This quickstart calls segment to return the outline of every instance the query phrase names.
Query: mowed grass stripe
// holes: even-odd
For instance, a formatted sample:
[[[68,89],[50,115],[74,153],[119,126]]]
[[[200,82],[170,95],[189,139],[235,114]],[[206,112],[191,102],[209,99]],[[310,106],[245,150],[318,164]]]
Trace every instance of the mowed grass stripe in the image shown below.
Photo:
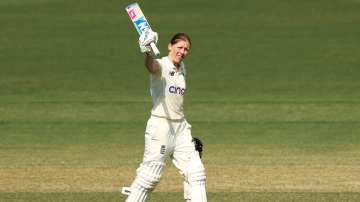
[[[306,191],[315,192],[360,192],[360,177],[357,166],[321,166],[317,167],[307,166],[243,166],[239,165],[230,167],[226,166],[215,166],[207,165],[207,188],[209,192],[302,192]],[[0,192],[116,192],[122,186],[126,186],[132,183],[135,173],[136,166],[123,166],[116,168],[99,167],[97,168],[70,168],[41,166],[18,169],[17,168],[7,169],[0,168],[2,181],[0,183]],[[179,173],[172,167],[168,167],[163,177],[165,177],[157,187],[156,191],[167,192],[182,192],[182,180]]]
[[[360,193],[313,193],[305,192],[290,193],[268,192],[264,193],[254,192],[244,192],[232,193],[216,192],[218,193],[208,192],[208,202],[230,201],[245,202],[290,202],[288,201],[297,202],[341,202],[339,201],[355,202],[360,199]],[[117,192],[83,193],[78,193],[73,192],[69,193],[0,193],[0,200],[11,202],[64,202],[62,201],[87,202],[103,201],[114,202],[123,201],[126,199]],[[170,201],[179,202],[183,202],[183,193],[173,193],[155,192],[150,196],[150,201],[163,202]]]
[[[250,122],[283,121],[288,122],[305,121],[312,122],[322,121],[335,122],[339,121],[342,122],[351,121],[355,122],[360,121],[360,103],[314,103],[316,104],[302,103],[225,103],[193,103],[186,108],[187,116],[190,121],[206,121],[225,122],[229,121]],[[122,122],[143,121],[150,116],[151,103],[92,103],[88,104],[84,103],[40,103],[6,104],[0,104],[0,122],[24,121],[35,122],[49,122],[53,121],[76,122],[86,121],[115,122]]]
[[[203,158],[208,178],[207,185],[210,192],[267,192],[271,191],[282,192],[304,191],[317,192],[360,192],[360,176],[358,172],[360,164],[358,157],[360,151],[357,146],[350,147],[346,146],[322,150],[318,152],[290,147],[242,145],[209,145],[205,147],[206,151]],[[135,176],[135,171],[141,160],[141,146],[135,147],[128,145],[109,145],[75,146],[70,147],[56,148],[14,148],[2,149],[5,162],[0,167],[0,192],[114,192],[121,186],[129,185]],[[161,182],[156,190],[164,192],[180,192],[182,188],[182,177],[168,160],[166,171]]]
[[[204,161],[206,165],[213,166],[219,165],[232,167],[240,165],[241,166],[297,166],[352,166],[356,167],[360,165],[360,161],[357,157],[360,152],[358,145],[345,144],[341,145],[324,145],[316,147],[310,145],[306,147],[276,144],[261,145],[245,144],[237,143],[239,144],[205,144]],[[14,146],[1,146],[1,153],[2,159],[0,167],[5,169],[35,167],[49,167],[58,166],[66,168],[92,168],[105,167],[114,168],[124,166],[138,166],[142,159],[143,145],[121,144],[99,143],[99,144],[52,146],[48,145],[28,146],[24,145]]]
[[[202,138],[206,145],[248,145],[273,146],[290,147],[304,149],[309,149],[310,152],[328,148],[329,152],[333,147],[355,146],[360,144],[360,139],[358,135],[360,132],[360,124],[357,122],[308,122],[306,121],[298,122],[203,122],[190,122],[192,125],[192,136]],[[100,122],[94,121],[86,122],[50,122],[40,123],[24,122],[2,123],[0,127],[2,134],[2,138],[0,145],[3,149],[14,147],[15,148],[23,146],[36,148],[41,147],[49,148],[53,147],[74,146],[81,145],[85,146],[113,144],[124,145],[139,145],[143,146],[144,138],[144,132],[146,125],[146,119],[142,122]]]
[[[294,167],[286,168],[278,167],[252,167],[234,168],[230,169],[223,167],[215,169],[208,165],[208,191],[281,191],[285,192],[290,191],[324,191],[330,192],[337,191],[341,192],[351,191],[355,192],[359,191],[359,187],[358,183],[359,177],[356,173],[357,168],[337,167],[328,168],[324,167],[315,169],[314,168]],[[97,168],[80,168],[82,169],[52,168],[42,167],[40,168],[1,170],[6,177],[1,176],[4,179],[1,184],[1,191],[9,192],[18,191],[50,192],[103,191],[116,191],[119,185],[131,183],[134,167],[120,167],[119,169]],[[169,192],[174,191],[181,191],[181,181],[177,173],[168,170],[164,179],[156,190]]]

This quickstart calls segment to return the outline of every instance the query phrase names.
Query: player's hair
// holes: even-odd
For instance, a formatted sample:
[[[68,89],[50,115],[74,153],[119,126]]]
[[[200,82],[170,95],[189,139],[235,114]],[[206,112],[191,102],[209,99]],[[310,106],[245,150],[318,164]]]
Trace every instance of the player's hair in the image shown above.
[[[170,44],[173,45],[179,42],[180,41],[188,41],[190,45],[191,48],[191,41],[190,37],[185,33],[181,32],[180,33],[176,33],[172,38],[171,37]]]

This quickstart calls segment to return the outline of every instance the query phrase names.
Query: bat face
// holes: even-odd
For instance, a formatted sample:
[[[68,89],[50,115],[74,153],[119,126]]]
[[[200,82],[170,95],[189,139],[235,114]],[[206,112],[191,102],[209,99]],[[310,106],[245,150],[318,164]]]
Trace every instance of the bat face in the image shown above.
[[[151,31],[150,25],[145,17],[138,4],[136,3],[135,3],[128,5],[126,8],[126,10],[138,33],[140,35],[145,32]],[[152,51],[156,57],[159,57],[160,56],[160,52],[156,46],[157,45],[153,42],[150,43],[150,44]]]
[[[150,27],[150,26],[144,15],[139,6],[137,3],[133,3],[126,7],[126,10],[136,29],[139,34],[140,36],[141,34],[142,33],[152,29]]]

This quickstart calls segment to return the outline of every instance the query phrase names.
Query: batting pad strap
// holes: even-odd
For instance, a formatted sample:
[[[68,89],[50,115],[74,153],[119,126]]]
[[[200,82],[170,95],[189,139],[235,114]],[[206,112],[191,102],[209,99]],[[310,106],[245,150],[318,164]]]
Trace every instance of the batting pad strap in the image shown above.
[[[205,181],[206,177],[205,169],[203,165],[199,156],[198,152],[194,152],[190,158],[189,162],[188,163],[186,175],[186,179],[190,182],[201,181]]]
[[[188,173],[188,174],[187,178],[189,182],[201,181],[205,181],[206,177],[206,174],[204,169],[200,169],[202,170],[194,170]]]
[[[165,164],[162,162],[158,162],[152,161],[154,162],[144,163],[143,163],[137,172],[136,183],[142,187],[146,189],[151,190],[155,187],[160,180],[162,174],[165,167]]]

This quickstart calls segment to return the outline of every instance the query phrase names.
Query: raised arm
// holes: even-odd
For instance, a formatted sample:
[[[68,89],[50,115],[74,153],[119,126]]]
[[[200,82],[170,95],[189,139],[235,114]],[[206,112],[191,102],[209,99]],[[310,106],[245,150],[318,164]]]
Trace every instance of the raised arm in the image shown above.
[[[149,72],[153,74],[158,72],[160,68],[160,66],[158,62],[151,56],[151,54],[147,52],[145,55],[145,65]]]
[[[160,66],[156,59],[153,58],[152,54],[153,52],[150,44],[154,44],[152,45],[157,49],[155,45],[157,43],[158,39],[158,34],[155,32],[150,30],[150,31],[142,33],[139,38],[139,43],[140,51],[143,53],[145,53],[145,65],[149,72],[153,74],[159,72]],[[159,53],[158,50],[157,53]]]

